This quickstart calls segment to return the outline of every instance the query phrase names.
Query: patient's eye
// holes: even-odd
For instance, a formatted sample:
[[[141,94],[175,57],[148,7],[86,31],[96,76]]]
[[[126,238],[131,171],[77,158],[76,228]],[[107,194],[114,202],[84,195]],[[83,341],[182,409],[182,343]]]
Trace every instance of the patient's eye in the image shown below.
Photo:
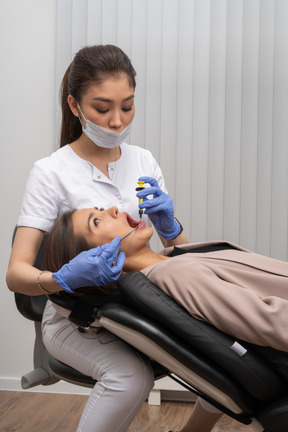
[[[98,226],[100,222],[101,221],[97,218],[94,218],[93,222],[96,227],[98,227]]]

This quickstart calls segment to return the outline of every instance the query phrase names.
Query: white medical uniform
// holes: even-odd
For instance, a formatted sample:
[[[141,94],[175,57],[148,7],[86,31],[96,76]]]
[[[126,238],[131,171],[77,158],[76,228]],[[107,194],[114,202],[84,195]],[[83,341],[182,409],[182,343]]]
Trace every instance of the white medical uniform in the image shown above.
[[[108,165],[109,179],[102,172],[89,162],[79,157],[68,144],[49,156],[36,162],[30,174],[27,184],[20,216],[18,222],[18,226],[25,226],[37,228],[45,231],[49,231],[57,217],[66,211],[83,208],[98,207],[108,208],[116,205],[120,212],[127,211],[133,219],[139,220],[138,207],[138,201],[136,194],[137,181],[140,176],[149,176],[156,179],[161,189],[166,192],[163,176],[160,168],[150,151],[123,143],[121,147],[121,155],[120,159]],[[143,214],[142,218],[145,223],[150,223],[148,217]]]
[[[108,167],[110,179],[89,162],[77,156],[70,146],[66,145],[49,156],[36,162],[30,174],[27,184],[18,225],[49,231],[57,217],[68,210],[91,207],[108,208],[116,204],[120,212],[125,211],[138,221],[138,201],[135,190],[138,178],[145,175],[155,178],[162,190],[166,191],[162,172],[150,151],[123,143],[121,147],[121,156],[119,160],[110,163]],[[42,323],[43,340],[48,350],[54,357],[78,370],[95,378],[97,383],[91,393],[81,418],[77,432],[125,432],[153,387],[153,373],[150,367],[139,355],[136,351],[108,332],[99,336],[79,332],[71,322],[57,313],[49,300],[44,311]],[[143,221],[150,225],[147,216],[143,214]]]

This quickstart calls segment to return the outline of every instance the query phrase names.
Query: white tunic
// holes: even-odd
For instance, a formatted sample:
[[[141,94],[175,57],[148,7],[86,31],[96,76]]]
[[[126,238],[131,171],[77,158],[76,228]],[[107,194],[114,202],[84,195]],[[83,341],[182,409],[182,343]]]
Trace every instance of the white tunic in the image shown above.
[[[150,151],[123,143],[121,147],[121,157],[115,162],[111,162],[108,167],[110,179],[89,162],[81,158],[67,145],[59,149],[50,156],[40,160],[35,163],[28,180],[19,219],[18,226],[33,227],[45,231],[49,231],[57,217],[66,211],[70,210],[97,206],[106,209],[114,205],[118,206],[119,212],[126,211],[135,219],[139,220],[138,207],[138,201],[136,194],[137,181],[140,176],[149,176],[156,179],[161,189],[167,192],[161,170]],[[142,220],[151,226],[148,217],[143,214]]]

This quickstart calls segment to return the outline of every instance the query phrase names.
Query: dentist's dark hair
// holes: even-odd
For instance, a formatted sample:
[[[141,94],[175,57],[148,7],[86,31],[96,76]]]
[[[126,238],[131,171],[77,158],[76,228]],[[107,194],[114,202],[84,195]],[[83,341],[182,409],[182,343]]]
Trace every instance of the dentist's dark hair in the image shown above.
[[[123,72],[127,76],[129,83],[134,90],[136,86],[135,78],[136,74],[129,58],[120,48],[113,45],[96,45],[82,48],[75,56],[73,61],[69,66],[63,78],[61,88],[61,95],[62,119],[60,141],[60,148],[78,139],[82,132],[82,127],[79,118],[75,117],[71,111],[67,101],[68,95],[73,96],[77,102],[81,103],[82,97],[90,86],[95,84],[99,84],[109,78],[119,78]]]

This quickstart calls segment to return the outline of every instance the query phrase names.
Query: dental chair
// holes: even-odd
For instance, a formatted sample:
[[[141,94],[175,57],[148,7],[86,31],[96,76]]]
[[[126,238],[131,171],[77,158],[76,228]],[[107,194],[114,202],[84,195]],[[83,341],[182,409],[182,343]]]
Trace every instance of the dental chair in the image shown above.
[[[134,272],[118,280],[121,302],[110,301],[98,307],[74,296],[61,292],[48,296],[58,311],[69,318],[74,324],[83,330],[101,327],[110,331],[137,349],[151,361],[156,378],[167,375],[181,384],[187,389],[206,400],[226,414],[243,424],[250,425],[257,432],[288,432],[288,354],[268,347],[260,347],[235,339],[211,326],[192,317],[179,305],[139,272]],[[30,297],[22,294],[15,294],[17,309],[27,318],[35,321],[36,339],[34,354],[34,371],[22,376],[22,385],[24,389],[38,384],[49,385],[60,379],[90,387],[96,383],[91,377],[87,377],[58,361],[48,354],[42,343],[40,325],[43,310],[47,299],[46,295]],[[40,268],[41,252],[35,265]]]

